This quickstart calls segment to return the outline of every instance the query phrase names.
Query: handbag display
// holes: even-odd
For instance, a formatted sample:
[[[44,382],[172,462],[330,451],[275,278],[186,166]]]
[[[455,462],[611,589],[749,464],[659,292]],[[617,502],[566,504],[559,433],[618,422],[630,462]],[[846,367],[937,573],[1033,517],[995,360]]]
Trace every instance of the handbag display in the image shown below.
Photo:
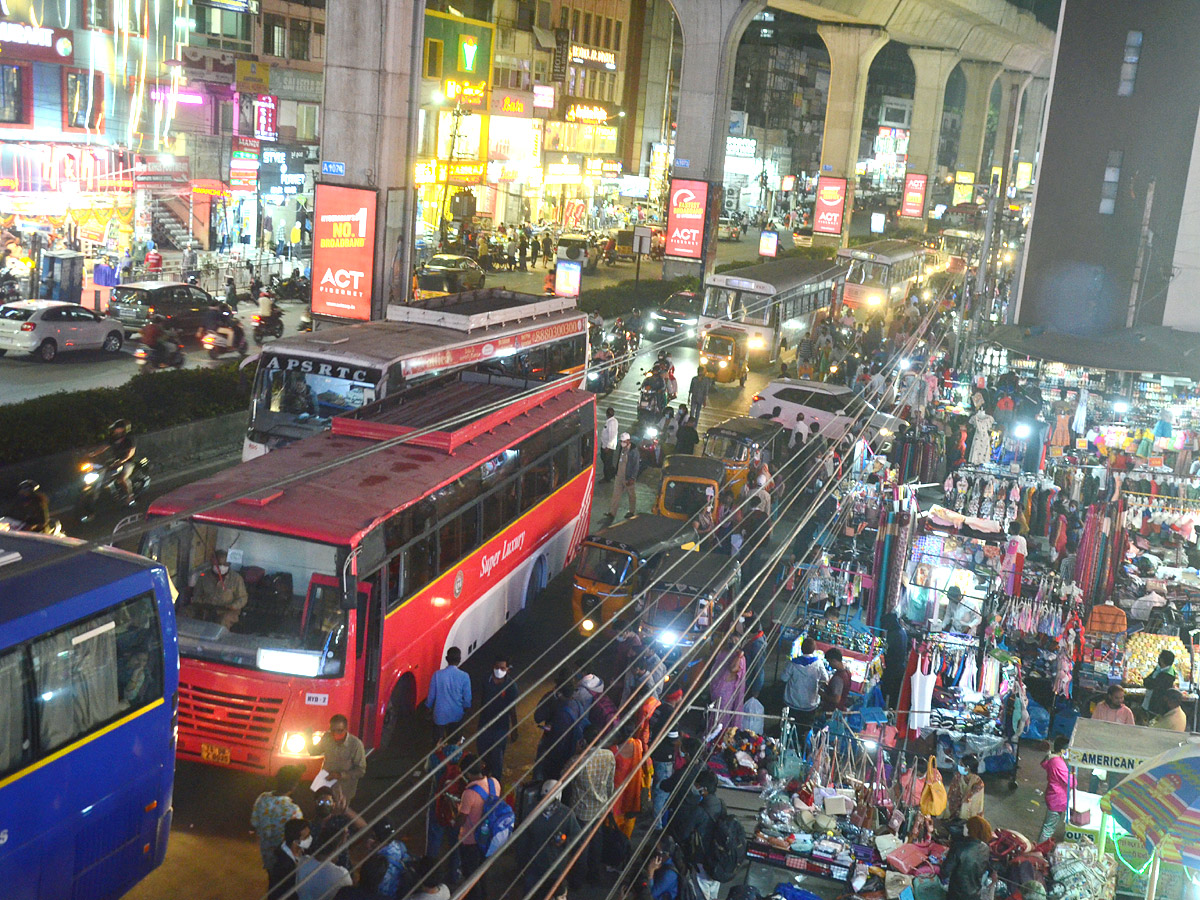
[[[925,783],[925,778],[918,775],[915,767],[901,772],[899,779],[899,798],[902,805],[909,806],[917,804],[924,793]]]
[[[928,859],[929,854],[924,848],[917,844],[911,843],[904,843],[890,853],[885,857],[888,865],[891,869],[902,874],[911,875]]]
[[[923,815],[935,817],[944,814],[948,805],[948,799],[941,775],[936,766],[935,757],[931,756],[928,759],[925,777],[925,785],[920,798],[920,809]]]

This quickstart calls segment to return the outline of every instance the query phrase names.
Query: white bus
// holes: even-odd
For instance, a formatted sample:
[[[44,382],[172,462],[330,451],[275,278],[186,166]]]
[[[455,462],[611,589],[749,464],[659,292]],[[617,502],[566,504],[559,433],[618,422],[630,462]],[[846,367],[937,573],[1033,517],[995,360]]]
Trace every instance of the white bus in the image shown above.
[[[259,358],[251,398],[249,426],[243,449],[243,460],[252,459],[276,448],[330,428],[332,419],[385,396],[394,396],[411,387],[466,368],[529,379],[550,380],[561,375],[584,372],[588,358],[588,327],[586,315],[576,308],[574,298],[539,297],[502,290],[488,289],[432,298],[409,305],[389,305],[388,320],[326,328],[281,339],[265,346]]]
[[[781,351],[793,347],[805,330],[812,326],[817,312],[838,304],[847,271],[828,260],[782,259],[708,276],[699,324],[702,336],[713,328],[723,326],[748,332],[748,346],[752,362],[768,362],[778,359]]]
[[[930,250],[923,244],[904,240],[886,239],[850,248],[842,248],[837,251],[837,262],[846,270],[844,304],[854,310],[864,312],[885,311],[890,304],[903,301],[913,287],[922,283],[927,275],[938,268],[936,251],[929,260]]]

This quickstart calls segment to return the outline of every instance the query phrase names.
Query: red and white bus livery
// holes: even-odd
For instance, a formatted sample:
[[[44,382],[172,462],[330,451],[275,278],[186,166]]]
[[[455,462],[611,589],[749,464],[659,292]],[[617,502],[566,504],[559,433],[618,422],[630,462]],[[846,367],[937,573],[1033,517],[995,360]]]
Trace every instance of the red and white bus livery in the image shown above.
[[[594,461],[595,397],[574,388],[465,371],[454,378],[335,419],[330,430],[166,495],[150,506],[150,520],[203,508],[183,520],[165,521],[145,537],[141,552],[163,563],[177,588],[181,663],[178,757],[244,770],[274,773],[282,763],[308,761],[308,740],[336,712],[345,713],[369,747],[381,744],[420,699],[451,645],[470,656],[563,569],[588,531]],[[241,609],[222,604],[212,588],[211,558],[215,550],[226,551],[229,574],[245,583],[248,601]]]

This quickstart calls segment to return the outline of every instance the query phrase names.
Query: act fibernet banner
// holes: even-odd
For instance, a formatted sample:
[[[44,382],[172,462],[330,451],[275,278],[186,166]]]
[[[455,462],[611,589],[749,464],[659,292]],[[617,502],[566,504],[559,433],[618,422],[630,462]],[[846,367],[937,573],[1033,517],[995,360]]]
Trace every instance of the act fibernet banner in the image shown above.
[[[817,183],[813,222],[813,232],[821,234],[840,235],[842,231],[847,190],[847,179],[829,176],[820,176]]]
[[[901,205],[900,216],[904,217],[923,218],[925,201],[928,179],[928,175],[910,173],[905,175],[905,182]]]
[[[709,186],[707,182],[693,180],[671,179],[667,215],[667,232],[665,240],[665,256],[698,260],[703,259],[703,248],[705,229],[705,214],[707,207]]]
[[[314,193],[314,211],[312,277],[312,310],[314,314],[369,321],[371,317],[377,198],[376,190],[317,184]]]

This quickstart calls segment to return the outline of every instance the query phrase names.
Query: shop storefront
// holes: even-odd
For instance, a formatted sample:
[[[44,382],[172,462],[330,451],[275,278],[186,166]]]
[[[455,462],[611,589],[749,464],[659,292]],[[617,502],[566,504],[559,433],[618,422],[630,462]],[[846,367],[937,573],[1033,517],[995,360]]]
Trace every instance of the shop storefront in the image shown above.
[[[618,156],[617,128],[611,125],[578,121],[547,121],[545,125],[542,202],[544,219],[567,228],[575,229],[623,227],[628,218],[628,210],[619,203],[622,171]],[[582,116],[581,104],[568,104],[567,115]],[[609,114],[600,105],[588,104],[591,115]]]
[[[519,225],[526,222],[535,223],[541,218],[540,205],[541,160],[543,135],[543,119],[534,118],[535,95],[526,92],[493,90],[491,98],[488,127],[487,182],[477,190],[477,216],[482,226],[489,227]]]

